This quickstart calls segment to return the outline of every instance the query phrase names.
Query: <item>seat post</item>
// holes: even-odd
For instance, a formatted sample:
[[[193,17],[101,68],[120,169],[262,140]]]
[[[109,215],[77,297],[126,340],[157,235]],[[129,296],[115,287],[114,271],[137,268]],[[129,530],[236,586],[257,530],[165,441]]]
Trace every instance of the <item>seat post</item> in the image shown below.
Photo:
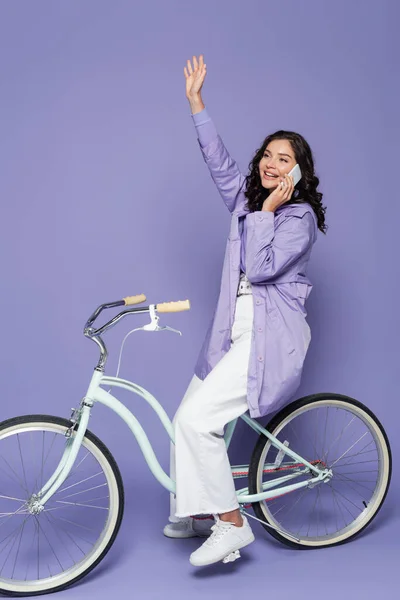
[[[239,419],[235,418],[226,425],[226,428],[224,436],[226,447],[228,450],[235,428],[238,420]]]

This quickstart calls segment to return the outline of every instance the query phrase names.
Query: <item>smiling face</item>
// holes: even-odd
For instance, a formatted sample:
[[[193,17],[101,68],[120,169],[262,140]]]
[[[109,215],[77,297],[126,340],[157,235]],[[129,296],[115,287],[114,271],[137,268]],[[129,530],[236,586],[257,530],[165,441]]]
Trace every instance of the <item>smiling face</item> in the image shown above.
[[[265,189],[274,190],[279,184],[279,177],[289,172],[296,165],[296,160],[293,149],[289,141],[285,139],[277,139],[271,141],[267,146],[264,152],[264,154],[259,164],[259,171],[262,185]]]

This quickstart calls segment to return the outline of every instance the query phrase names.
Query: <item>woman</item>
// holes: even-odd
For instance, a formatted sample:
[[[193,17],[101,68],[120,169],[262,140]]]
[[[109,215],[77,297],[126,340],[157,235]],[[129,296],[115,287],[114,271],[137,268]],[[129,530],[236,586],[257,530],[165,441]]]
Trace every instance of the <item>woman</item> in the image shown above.
[[[315,175],[311,149],[302,136],[293,132],[279,131],[266,138],[249,165],[249,174],[244,177],[224,146],[202,100],[201,91],[206,74],[206,66],[202,55],[185,66],[186,94],[189,101],[201,151],[219,192],[231,214],[231,224],[225,254],[219,298],[195,368],[195,372],[174,419],[175,445],[171,445],[171,477],[176,480],[176,497],[171,495],[170,523],[164,528],[165,536],[177,538],[203,536],[209,538],[190,557],[190,562],[197,566],[212,564],[252,542],[255,538],[246,517],[241,515],[223,436],[225,424],[248,411],[253,418],[275,411],[291,398],[299,386],[303,364],[311,337],[306,318],[305,302],[312,288],[306,269],[318,229],[326,233],[322,193],[315,191],[320,181]],[[289,173],[298,162],[303,176],[295,187]]]

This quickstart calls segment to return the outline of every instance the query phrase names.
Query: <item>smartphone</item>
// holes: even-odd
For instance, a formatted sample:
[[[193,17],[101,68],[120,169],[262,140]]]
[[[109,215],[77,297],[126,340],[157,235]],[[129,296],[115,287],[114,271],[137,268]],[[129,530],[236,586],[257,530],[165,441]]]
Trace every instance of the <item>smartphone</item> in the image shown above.
[[[294,180],[294,186],[299,182],[302,176],[302,174],[299,166],[296,162],[296,164],[291,170],[288,175],[292,175]]]

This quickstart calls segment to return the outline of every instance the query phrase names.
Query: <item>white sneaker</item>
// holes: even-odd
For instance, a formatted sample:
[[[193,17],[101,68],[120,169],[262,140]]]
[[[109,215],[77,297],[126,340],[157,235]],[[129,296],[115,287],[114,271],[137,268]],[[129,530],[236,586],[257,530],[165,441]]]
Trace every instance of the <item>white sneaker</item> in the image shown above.
[[[190,563],[195,566],[203,566],[215,563],[227,558],[230,554],[235,553],[229,560],[234,560],[240,557],[239,549],[246,546],[255,540],[254,535],[246,517],[243,514],[243,524],[240,528],[230,522],[222,521],[217,516],[215,525],[212,526],[213,533],[197,550],[190,555]]]
[[[165,526],[163,532],[165,536],[172,538],[177,538],[204,537],[210,536],[212,532],[211,527],[215,522],[213,517],[205,519],[194,519],[190,517],[186,519],[182,519],[178,522],[174,523],[170,523]]]

